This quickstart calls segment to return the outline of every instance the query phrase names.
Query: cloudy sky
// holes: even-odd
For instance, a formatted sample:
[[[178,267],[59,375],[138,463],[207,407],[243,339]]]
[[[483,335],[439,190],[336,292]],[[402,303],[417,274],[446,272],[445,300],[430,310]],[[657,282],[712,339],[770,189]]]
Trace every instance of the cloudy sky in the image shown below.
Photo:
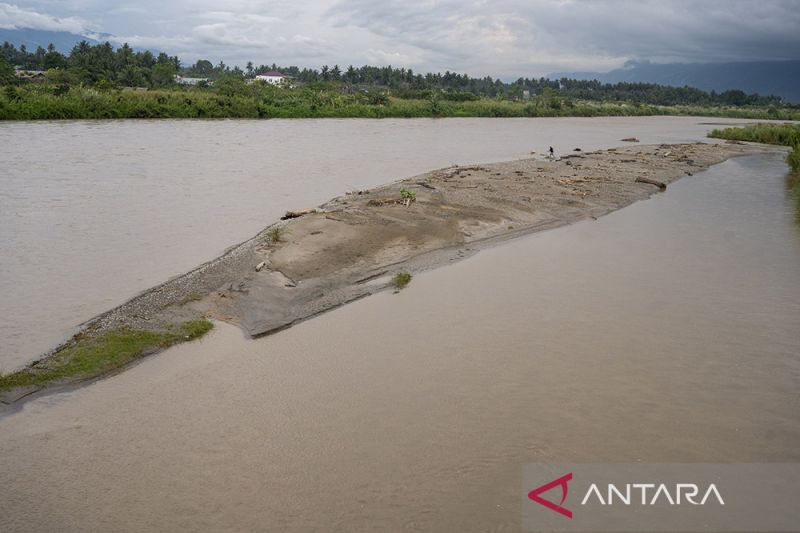
[[[454,71],[508,78],[578,70],[605,71],[621,66],[629,59],[692,62],[767,59],[800,59],[800,2],[793,0],[624,1],[620,0],[313,0],[309,1],[269,0],[20,0],[13,3],[0,2],[0,27],[60,30],[86,34],[100,32],[115,35],[111,42],[167,51],[180,56],[185,64],[203,58],[242,66],[247,62],[318,67],[323,64],[387,64],[409,67],[419,71]]]

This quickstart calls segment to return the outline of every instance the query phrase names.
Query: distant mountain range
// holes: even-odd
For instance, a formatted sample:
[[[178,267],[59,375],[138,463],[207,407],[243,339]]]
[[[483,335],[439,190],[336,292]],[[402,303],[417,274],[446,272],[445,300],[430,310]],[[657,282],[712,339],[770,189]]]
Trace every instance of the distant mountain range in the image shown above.
[[[708,91],[714,90],[718,92],[737,89],[750,93],[779,96],[790,102],[800,102],[800,60],[772,61],[690,64],[679,63],[657,64],[642,61],[630,61],[622,68],[605,73],[589,72],[558,72],[545,76],[551,79],[570,78],[584,80],[596,79],[605,83],[632,82],[642,82],[681,87],[686,86],[694,87]]]
[[[106,33],[91,33],[91,36],[60,31],[55,31],[31,29],[6,29],[0,28],[0,43],[9,42],[18,48],[24,44],[29,52],[35,51],[40,46],[45,49],[51,42],[58,51],[64,54],[69,54],[74,46],[82,41],[95,45],[109,40],[113,42],[114,35]],[[148,50],[144,48],[133,46],[133,50],[138,52]],[[161,50],[149,49],[152,54],[157,55]]]
[[[6,29],[0,28],[0,43],[7,41],[19,48],[23,43],[30,52],[35,51],[38,46],[46,48],[51,42],[59,52],[66,53],[70,52],[74,45],[84,40],[91,44],[97,44],[98,41],[87,36],[61,31],[54,31],[31,29]]]

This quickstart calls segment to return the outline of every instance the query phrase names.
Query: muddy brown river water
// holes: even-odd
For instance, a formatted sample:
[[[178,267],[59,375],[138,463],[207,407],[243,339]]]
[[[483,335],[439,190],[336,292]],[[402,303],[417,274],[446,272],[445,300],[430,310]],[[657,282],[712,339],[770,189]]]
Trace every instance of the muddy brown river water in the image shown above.
[[[623,137],[637,136],[643,143],[703,140],[710,120],[690,117],[647,118],[372,120],[73,121],[0,123],[0,369],[7,372],[27,363],[76,332],[81,323],[148,288],[217,256],[227,247],[247,239],[280,217],[285,211],[317,205],[348,190],[366,188],[448,165],[500,161],[528,157],[531,150],[544,153],[551,144],[559,153],[616,146]]]
[[[779,154],[734,159],[671,185],[667,192],[603,217],[512,241],[449,266],[417,275],[404,292],[377,294],[260,340],[246,340],[238,329],[221,323],[207,338],[162,352],[122,373],[74,391],[35,399],[0,422],[0,531],[520,531],[520,479],[524,462],[800,462],[800,237],[795,200],[787,189],[787,168]]]

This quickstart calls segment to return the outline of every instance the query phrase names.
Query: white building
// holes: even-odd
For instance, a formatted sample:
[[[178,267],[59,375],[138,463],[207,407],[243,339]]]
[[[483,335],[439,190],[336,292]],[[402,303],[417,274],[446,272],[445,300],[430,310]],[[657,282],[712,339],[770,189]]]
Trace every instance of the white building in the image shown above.
[[[257,80],[261,80],[274,85],[279,85],[283,83],[286,78],[284,74],[278,71],[269,71],[256,75],[255,78]]]
[[[175,79],[176,83],[184,85],[197,85],[204,82],[210,84],[208,78],[202,78],[188,77],[176,76]]]
[[[20,78],[28,80],[45,79],[45,71],[37,70],[30,70],[17,66],[15,69],[15,75]]]

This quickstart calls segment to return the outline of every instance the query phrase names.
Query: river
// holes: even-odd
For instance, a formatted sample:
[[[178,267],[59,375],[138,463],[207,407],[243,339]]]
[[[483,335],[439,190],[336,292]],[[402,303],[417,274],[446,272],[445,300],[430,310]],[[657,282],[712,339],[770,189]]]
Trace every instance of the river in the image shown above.
[[[0,369],[7,372],[25,364],[75,333],[79,324],[146,289],[213,258],[230,246],[249,238],[290,209],[314,206],[348,190],[365,188],[448,165],[509,160],[545,152],[551,144],[559,153],[613,146],[623,137],[637,136],[644,143],[702,140],[709,127],[704,119],[687,117],[631,118],[342,120],[285,120],[0,122],[0,351]]]
[[[401,294],[380,293],[254,342],[230,325],[220,324],[208,337],[153,356],[122,373],[73,391],[39,398],[0,420],[0,518],[3,531],[271,530],[276,531],[518,531],[520,527],[520,481],[522,464],[533,462],[800,462],[800,237],[795,200],[787,189],[787,166],[778,154],[734,159],[670,185],[668,191],[601,218],[525,237],[487,250],[446,268],[420,273]],[[619,132],[613,129],[599,143],[614,144]]]

